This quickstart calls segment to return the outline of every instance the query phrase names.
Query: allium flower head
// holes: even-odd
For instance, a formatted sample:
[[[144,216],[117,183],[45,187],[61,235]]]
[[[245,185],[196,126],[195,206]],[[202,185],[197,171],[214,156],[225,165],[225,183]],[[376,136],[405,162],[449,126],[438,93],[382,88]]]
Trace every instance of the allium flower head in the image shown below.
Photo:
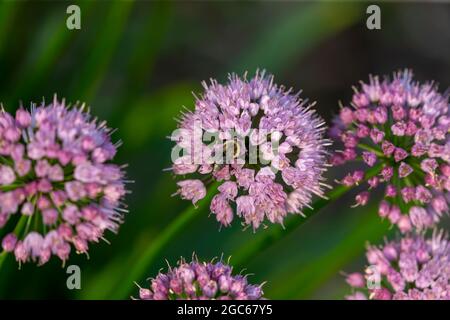
[[[105,230],[117,231],[121,218],[121,200],[125,193],[122,168],[110,162],[116,154],[117,145],[112,144],[110,137],[111,130],[107,128],[104,122],[99,123],[94,119],[81,107],[69,107],[55,98],[50,105],[33,106],[30,111],[22,108],[17,110],[15,117],[3,110],[0,112],[0,228],[13,229],[16,221],[25,219],[25,226],[17,234],[9,233],[2,240],[3,251],[13,252],[19,263],[34,261],[44,265],[54,254],[64,261],[68,259],[72,245],[78,253],[88,253],[88,242],[98,242],[103,236]]]
[[[378,247],[369,246],[366,254],[369,265],[364,273],[353,273],[347,276],[347,283],[355,289],[354,293],[346,298],[351,299],[404,300],[450,300],[450,244],[444,233],[435,231],[432,237],[428,239],[421,235],[412,235],[406,236],[399,241],[387,242],[384,246]]]
[[[140,288],[139,293],[139,299],[146,300],[259,300],[263,299],[263,292],[262,288],[263,284],[259,285],[253,285],[248,283],[247,276],[239,274],[234,276],[232,273],[232,267],[222,261],[205,263],[200,262],[195,258],[189,263],[182,259],[178,262],[178,267],[170,268],[167,273],[159,273],[155,278],[150,280],[150,288]]]
[[[204,93],[196,99],[194,111],[184,112],[179,122],[179,128],[171,137],[176,143],[172,169],[173,174],[188,178],[178,182],[180,196],[195,203],[206,195],[206,184],[216,181],[220,183],[217,193],[211,201],[210,209],[222,225],[228,226],[236,215],[242,218],[244,226],[250,225],[256,230],[266,218],[273,223],[282,223],[287,213],[301,213],[302,208],[309,205],[313,194],[323,196],[322,174],[325,170],[326,156],[325,146],[329,143],[323,137],[323,122],[307,102],[300,99],[299,95],[273,83],[273,77],[259,72],[251,79],[241,78],[234,74],[230,75],[227,83],[223,85],[214,80],[209,84],[203,83]]]
[[[371,77],[368,84],[362,83],[360,88],[355,90],[351,104],[342,108],[331,133],[343,143],[343,149],[336,152],[331,159],[332,165],[339,165],[349,161],[362,160],[368,168],[381,164],[382,169],[377,176],[368,179],[368,190],[383,184],[385,191],[385,198],[380,204],[379,213],[382,218],[386,217],[403,232],[410,231],[413,227],[419,230],[431,227],[439,220],[442,214],[448,212],[450,184],[450,114],[448,95],[441,95],[433,83],[420,84],[412,81],[412,74],[408,71],[395,73],[392,80],[386,78],[383,82],[377,77]],[[358,185],[365,177],[365,171],[357,170],[344,177],[340,182],[346,186]],[[365,191],[356,197],[356,205],[365,205],[369,199],[369,192]]]

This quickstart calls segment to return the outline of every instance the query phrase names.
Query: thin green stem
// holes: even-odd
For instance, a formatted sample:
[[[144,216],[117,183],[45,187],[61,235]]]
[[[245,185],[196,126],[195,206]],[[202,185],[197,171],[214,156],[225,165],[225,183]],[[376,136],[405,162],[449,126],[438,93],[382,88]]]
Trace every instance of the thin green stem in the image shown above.
[[[200,210],[210,203],[213,196],[214,196],[218,186],[218,183],[211,186],[206,197],[200,201],[197,207],[190,206],[186,211],[181,214],[160,233],[146,249],[146,251],[142,252],[138,260],[133,262],[133,264],[124,277],[120,279],[119,287],[112,290],[106,298],[111,299],[121,299],[127,297],[133,289],[133,284],[134,282],[144,278],[147,271],[155,259],[175,236],[181,231],[198,215],[198,211]]]
[[[78,73],[80,77],[74,77],[71,90],[72,94],[76,93],[87,101],[91,100],[95,96],[100,85],[108,69],[108,66],[112,59],[120,42],[121,37],[133,7],[135,1],[111,1],[109,7],[105,13],[105,20],[100,29],[96,35],[96,46],[86,56],[86,61],[80,69]]]

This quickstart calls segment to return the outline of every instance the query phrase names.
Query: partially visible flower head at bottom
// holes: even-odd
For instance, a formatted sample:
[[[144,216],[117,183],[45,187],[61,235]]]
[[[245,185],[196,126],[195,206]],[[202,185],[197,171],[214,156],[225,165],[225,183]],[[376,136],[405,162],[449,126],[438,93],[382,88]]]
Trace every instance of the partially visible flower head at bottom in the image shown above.
[[[399,241],[389,242],[380,247],[369,246],[366,255],[370,266],[366,268],[365,273],[354,273],[347,275],[346,281],[355,291],[345,298],[349,300],[358,300],[370,298],[376,300],[450,300],[450,247],[447,235],[440,231],[435,231],[430,239],[422,235],[414,235],[406,236]]]
[[[0,109],[0,227],[11,233],[6,234],[1,241],[2,251],[14,253],[16,260],[20,263],[32,261],[41,265],[47,262],[53,254],[63,261],[68,259],[73,247],[77,253],[88,253],[89,243],[103,239],[105,230],[117,231],[124,211],[123,198],[126,192],[123,167],[112,162],[119,144],[111,143],[111,131],[104,122],[99,122],[88,113],[83,106],[69,106],[55,98],[51,104],[34,105],[28,110],[20,107],[14,115]]]
[[[159,273],[155,278],[150,280],[150,288],[140,288],[139,293],[139,299],[144,300],[259,300],[263,299],[263,292],[262,288],[263,284],[255,285],[249,283],[246,275],[239,274],[235,275],[232,274],[232,267],[222,261],[214,262],[200,262],[195,258],[190,262],[186,262],[183,258],[178,262],[178,266],[173,268],[169,267],[168,273]]]

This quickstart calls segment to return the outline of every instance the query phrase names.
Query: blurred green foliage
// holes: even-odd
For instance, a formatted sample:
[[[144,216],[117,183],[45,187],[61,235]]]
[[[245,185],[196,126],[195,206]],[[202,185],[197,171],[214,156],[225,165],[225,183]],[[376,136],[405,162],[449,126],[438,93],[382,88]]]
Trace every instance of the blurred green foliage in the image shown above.
[[[319,110],[327,120],[337,109],[337,99],[349,97],[351,85],[367,73],[376,62],[365,62],[364,52],[351,52],[354,41],[364,48],[367,44],[364,22],[365,9],[362,3],[300,2],[257,2],[253,3],[228,2],[76,1],[82,9],[82,30],[70,31],[65,25],[67,2],[0,1],[0,100],[10,112],[21,104],[51,99],[54,93],[70,102],[82,101],[91,106],[91,112],[119,131],[112,137],[123,141],[117,161],[128,164],[129,188],[132,192],[127,198],[129,212],[118,234],[106,236],[111,244],[101,243],[90,247],[89,256],[75,256],[68,263],[80,265],[82,272],[82,290],[73,292],[66,288],[66,272],[57,259],[42,267],[26,264],[20,271],[11,255],[6,258],[0,276],[0,298],[114,298],[119,299],[128,298],[134,280],[143,285],[146,278],[153,276],[166,265],[165,259],[173,265],[180,256],[190,257],[194,251],[202,260],[220,256],[236,256],[238,266],[253,274],[252,279],[257,282],[268,281],[265,290],[268,298],[342,298],[347,288],[338,271],[362,267],[365,240],[379,242],[388,228],[374,213],[375,207],[347,210],[352,199],[346,197],[332,203],[300,228],[296,228],[248,256],[241,253],[267,233],[280,234],[283,230],[281,226],[272,226],[254,235],[250,229],[244,232],[237,221],[229,228],[220,230],[213,216],[209,217],[206,203],[195,211],[191,204],[170,196],[176,189],[173,177],[162,169],[170,166],[171,142],[166,138],[176,126],[174,119],[184,105],[190,109],[193,104],[192,92],[200,92],[200,81],[212,77],[224,80],[228,72],[253,72],[257,68],[266,68],[276,76],[276,81],[298,89],[305,88],[320,104]],[[385,62],[379,73],[390,72],[398,61]],[[145,254],[149,255],[142,266],[133,265]],[[339,84],[329,75],[335,70]],[[383,38],[389,46],[391,37],[387,35]],[[394,18],[397,12],[394,7],[389,9]],[[332,170],[329,175],[331,181],[335,174]]]

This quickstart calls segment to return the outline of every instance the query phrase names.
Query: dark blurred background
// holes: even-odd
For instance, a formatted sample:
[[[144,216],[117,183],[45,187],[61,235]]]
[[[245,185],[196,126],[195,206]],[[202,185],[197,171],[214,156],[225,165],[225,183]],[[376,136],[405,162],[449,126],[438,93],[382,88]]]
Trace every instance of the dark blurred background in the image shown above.
[[[366,29],[366,7],[373,2],[334,2],[266,1],[259,2],[185,1],[167,2],[145,1],[4,1],[0,3],[0,100],[8,111],[31,102],[50,101],[54,93],[70,102],[82,101],[91,106],[92,113],[119,130],[112,138],[124,140],[116,161],[129,164],[128,177],[136,182],[128,187],[133,191],[127,198],[130,212],[117,235],[107,234],[110,245],[103,243],[91,246],[88,258],[73,254],[68,264],[78,264],[82,271],[82,289],[70,291],[66,287],[67,273],[56,258],[43,267],[26,264],[20,270],[12,257],[8,257],[0,273],[0,298],[82,298],[86,299],[107,298],[112,283],[119,283],[133,264],[164,228],[192,204],[169,196],[177,190],[173,177],[162,169],[170,166],[171,143],[166,138],[176,126],[175,118],[183,106],[193,107],[192,92],[200,92],[200,82],[211,77],[224,81],[230,72],[253,74],[257,68],[264,68],[275,75],[275,82],[303,91],[302,97],[318,102],[317,109],[328,123],[338,109],[338,101],[346,103],[352,95],[351,86],[373,74],[389,74],[398,69],[411,68],[419,81],[436,80],[443,92],[450,85],[450,3],[380,2],[382,30]],[[360,270],[365,265],[364,248],[366,241],[380,243],[390,226],[379,221],[373,204],[361,209],[348,209],[353,200],[348,196],[323,210],[304,225],[252,258],[245,267],[254,282],[266,281],[265,296],[274,299],[340,299],[349,291],[340,272]],[[148,268],[147,276],[154,276],[159,269],[166,267],[165,258],[173,265],[180,256],[190,257],[194,250],[202,260],[222,255],[231,256],[255,236],[250,229],[245,232],[236,220],[231,228],[219,230],[219,224],[204,210],[198,210],[196,218],[168,243]],[[66,28],[66,7],[74,2],[80,6],[82,14],[82,29],[71,31]],[[329,174],[330,182],[336,176],[333,170]],[[144,285],[145,276],[135,281]]]

